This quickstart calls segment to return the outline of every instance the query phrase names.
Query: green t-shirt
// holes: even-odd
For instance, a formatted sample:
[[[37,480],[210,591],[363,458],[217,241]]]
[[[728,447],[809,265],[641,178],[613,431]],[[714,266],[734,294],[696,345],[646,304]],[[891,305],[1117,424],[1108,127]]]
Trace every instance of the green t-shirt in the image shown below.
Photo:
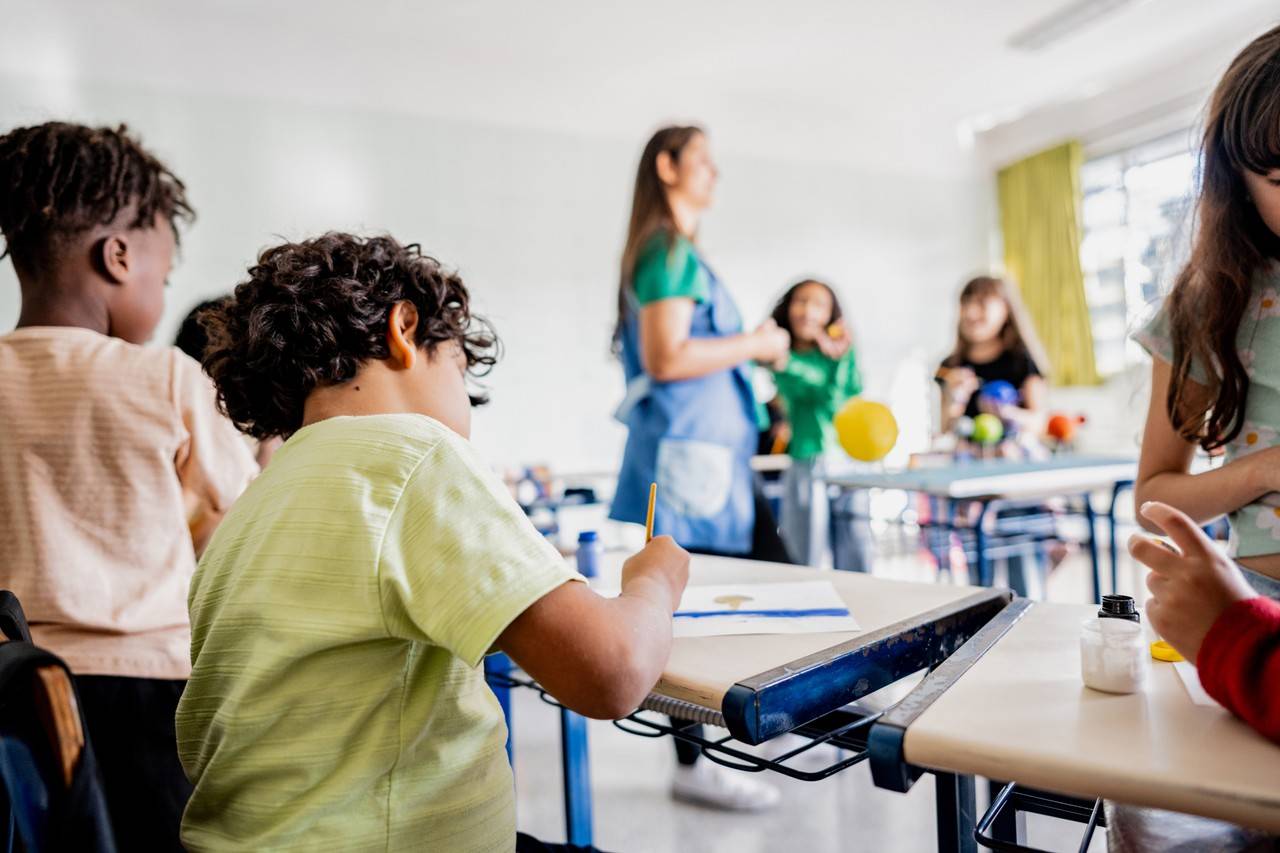
[[[515,841],[514,794],[503,715],[478,666],[501,632],[535,600],[577,576],[534,527],[467,441],[427,416],[405,414],[334,418],[303,428],[287,441],[217,529],[191,583],[192,671],[176,716],[179,755],[195,789],[183,818],[182,840],[190,850],[284,850],[303,849],[476,851],[513,850]]]
[[[700,263],[693,243],[683,236],[676,236],[672,242],[666,234],[659,233],[649,239],[638,255],[632,282],[637,302],[641,306],[669,298],[687,298],[704,303],[710,296],[710,288],[705,270]],[[765,405],[757,400],[755,406],[756,427],[762,431],[769,429],[769,418]]]
[[[664,299],[681,297],[704,303],[709,296],[709,286],[705,272],[700,263],[693,243],[683,236],[676,236],[672,241],[666,233],[658,233],[649,239],[638,254],[632,278],[632,285],[638,303],[642,306]]]
[[[854,350],[850,349],[838,360],[833,360],[816,348],[791,352],[783,369],[774,372],[775,383],[791,426],[792,435],[787,453],[795,459],[806,460],[819,456],[829,445],[834,435],[833,417],[840,406],[850,398],[861,393],[862,387]]]

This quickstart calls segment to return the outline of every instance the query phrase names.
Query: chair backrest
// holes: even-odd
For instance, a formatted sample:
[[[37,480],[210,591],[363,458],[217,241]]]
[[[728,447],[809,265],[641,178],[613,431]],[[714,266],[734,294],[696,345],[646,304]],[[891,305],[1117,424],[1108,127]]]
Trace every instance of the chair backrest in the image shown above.
[[[105,806],[91,749],[88,745],[74,685],[65,664],[54,655],[34,645],[19,601],[11,592],[0,590],[0,675],[0,698],[6,714],[0,720],[0,781],[8,808],[9,842],[13,847],[13,830],[18,830],[24,850],[63,847],[69,844],[79,849],[114,850]]]
[[[66,670],[54,662],[36,667],[32,692],[37,714],[59,764],[64,784],[70,786],[85,741],[77,699]],[[0,590],[0,644],[8,641],[31,643],[32,639],[25,614],[18,599],[10,590]]]
[[[0,590],[0,632],[9,640],[18,641],[33,642],[26,618],[18,598],[9,590]]]

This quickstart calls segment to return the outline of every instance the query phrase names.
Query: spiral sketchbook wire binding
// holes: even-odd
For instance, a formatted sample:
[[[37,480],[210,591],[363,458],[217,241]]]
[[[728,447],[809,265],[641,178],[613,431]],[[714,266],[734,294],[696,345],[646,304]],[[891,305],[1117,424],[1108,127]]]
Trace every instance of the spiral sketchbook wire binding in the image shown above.
[[[650,693],[641,704],[642,709],[667,715],[678,720],[694,722],[721,727],[726,727],[726,723],[722,713],[693,703],[657,694]]]

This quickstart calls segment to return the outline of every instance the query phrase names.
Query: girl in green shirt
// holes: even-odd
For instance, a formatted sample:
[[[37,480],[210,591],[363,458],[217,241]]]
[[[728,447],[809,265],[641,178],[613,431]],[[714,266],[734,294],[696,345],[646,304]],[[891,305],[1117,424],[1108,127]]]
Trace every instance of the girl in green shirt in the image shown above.
[[[821,565],[827,547],[830,511],[826,489],[820,475],[823,455],[834,441],[833,415],[849,399],[861,393],[862,387],[851,338],[843,323],[843,313],[832,287],[822,282],[807,278],[791,287],[775,307],[772,319],[791,336],[791,350],[773,369],[779,399],[792,429],[788,449],[793,462],[786,474],[781,524],[783,538],[793,560],[810,565]],[[864,521],[836,526],[833,558],[837,569],[867,571],[866,546],[870,538]],[[865,510],[855,514],[866,517]]]

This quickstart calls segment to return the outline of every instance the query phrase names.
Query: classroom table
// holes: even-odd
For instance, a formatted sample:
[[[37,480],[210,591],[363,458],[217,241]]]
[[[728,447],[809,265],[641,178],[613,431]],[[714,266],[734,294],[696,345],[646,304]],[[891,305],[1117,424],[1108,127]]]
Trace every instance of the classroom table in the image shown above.
[[[825,478],[827,484],[842,489],[888,489],[914,492],[949,501],[969,501],[978,504],[978,515],[971,528],[956,524],[950,514],[945,522],[932,524],[947,530],[973,529],[978,580],[984,587],[991,584],[992,569],[988,551],[989,535],[983,524],[992,509],[1002,503],[1039,501],[1057,497],[1078,496],[1082,503],[1087,529],[1086,545],[1090,556],[1095,601],[1101,601],[1102,587],[1095,512],[1091,492],[1105,490],[1111,493],[1105,514],[1108,525],[1111,589],[1116,592],[1118,580],[1118,548],[1115,511],[1120,493],[1134,482],[1137,460],[1122,457],[1061,454],[1045,460],[1029,461],[998,459],[965,461],[942,466],[888,471],[852,471]]]
[[[691,562],[690,584],[758,583],[815,580],[831,581],[860,627],[858,632],[683,638],[674,640],[671,656],[648,704],[671,715],[724,726],[740,741],[754,745],[785,732],[941,660],[971,636],[1012,598],[1006,591],[939,584],[889,580],[859,573],[824,571],[764,562],[694,555]],[[602,572],[602,584],[614,584],[622,562],[620,554],[605,562],[615,564]]]
[[[1092,606],[1018,601],[990,623],[873,724],[869,736],[870,765],[877,785],[905,792],[921,771],[1013,781],[1035,789],[1195,814],[1280,833],[1280,746],[1270,743],[1220,707],[1193,704],[1172,664],[1153,661],[1149,681],[1141,692],[1127,695],[1106,694],[1082,686],[1079,644],[1081,622],[1096,612]],[[939,811],[958,825],[939,829],[961,849],[972,849],[972,787],[951,785],[947,794],[963,801]]]
[[[867,759],[878,786],[905,792],[923,772],[935,775],[939,850],[975,850],[974,775],[1013,781],[1036,790],[1044,807],[1025,809],[1079,820],[1098,819],[1099,804],[1075,804],[1075,797],[1101,798],[1220,818],[1280,832],[1280,750],[1219,708],[1194,705],[1170,665],[1153,662],[1153,677],[1144,693],[1117,697],[1086,689],[1080,681],[1078,637],[1081,620],[1095,611],[1091,606],[1034,603],[998,589],[893,581],[872,576],[695,555],[690,568],[690,584],[830,580],[859,624],[859,631],[802,635],[758,635],[675,639],[669,663],[643,709],[617,726],[638,735],[679,737],[700,745],[707,759],[746,770],[774,770],[798,778],[817,781]],[[788,731],[851,751],[821,770],[798,771],[787,763],[807,745],[775,759],[757,757],[748,748]],[[885,685],[905,686],[924,669],[928,674],[887,709],[868,704]],[[696,736],[686,725],[666,722],[666,715],[728,728],[727,737]],[[625,554],[607,553],[602,561],[600,585],[615,587]],[[1019,830],[1013,814],[996,817],[992,834],[1014,844]],[[589,803],[584,826],[575,843],[590,839]]]

